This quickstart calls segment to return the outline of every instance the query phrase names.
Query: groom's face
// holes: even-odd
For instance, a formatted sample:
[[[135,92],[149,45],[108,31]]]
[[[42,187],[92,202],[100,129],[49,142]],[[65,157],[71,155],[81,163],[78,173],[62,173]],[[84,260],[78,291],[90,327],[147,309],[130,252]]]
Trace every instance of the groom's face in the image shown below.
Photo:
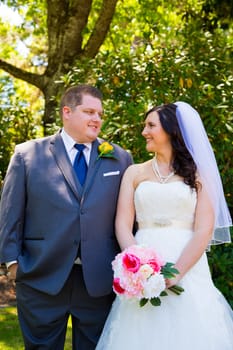
[[[73,108],[66,106],[63,107],[63,123],[65,131],[78,143],[82,143],[93,142],[98,136],[101,130],[102,122],[103,109],[101,100],[90,95],[83,95],[81,104]]]

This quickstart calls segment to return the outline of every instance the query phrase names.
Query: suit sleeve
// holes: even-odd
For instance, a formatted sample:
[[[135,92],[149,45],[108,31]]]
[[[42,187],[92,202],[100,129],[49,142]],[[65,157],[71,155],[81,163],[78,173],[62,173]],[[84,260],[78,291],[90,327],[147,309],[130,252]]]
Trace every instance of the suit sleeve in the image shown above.
[[[26,200],[26,182],[24,161],[20,153],[15,152],[10,162],[4,182],[1,196],[0,209],[0,262],[7,262],[16,260],[21,250],[22,238]]]

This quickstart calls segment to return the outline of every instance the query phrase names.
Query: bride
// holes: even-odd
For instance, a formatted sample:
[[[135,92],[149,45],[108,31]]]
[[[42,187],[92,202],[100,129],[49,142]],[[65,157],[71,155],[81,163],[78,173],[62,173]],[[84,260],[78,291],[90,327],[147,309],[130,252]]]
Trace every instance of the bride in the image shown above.
[[[232,310],[220,292],[214,285],[211,277],[205,252],[211,245],[230,241],[229,228],[232,224],[224,196],[220,177],[214,155],[199,115],[190,105],[183,101],[152,108],[146,114],[145,126],[142,133],[145,138],[147,151],[154,154],[153,158],[145,163],[132,165],[126,171],[122,181],[116,218],[116,235],[122,250],[136,244],[142,244],[152,248],[167,261],[173,262],[179,273],[176,277],[166,280],[167,296],[161,298],[161,305],[156,307],[149,303],[142,307],[136,302],[116,297],[96,350],[120,350],[124,349],[145,350],[233,350],[233,325]],[[181,295],[174,294],[167,289],[177,284],[185,289]],[[135,236],[132,234],[135,215],[138,226],[138,230]]]

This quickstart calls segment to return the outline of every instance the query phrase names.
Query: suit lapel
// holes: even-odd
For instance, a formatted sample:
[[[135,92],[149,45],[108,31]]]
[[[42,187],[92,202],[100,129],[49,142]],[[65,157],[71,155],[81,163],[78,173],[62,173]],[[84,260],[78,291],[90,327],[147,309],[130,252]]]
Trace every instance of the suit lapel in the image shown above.
[[[67,182],[78,199],[80,201],[81,201],[82,193],[83,190],[76,177],[75,173],[71,164],[69,158],[65,149],[65,147],[59,132],[51,139],[50,148],[50,149],[60,170],[63,174]]]

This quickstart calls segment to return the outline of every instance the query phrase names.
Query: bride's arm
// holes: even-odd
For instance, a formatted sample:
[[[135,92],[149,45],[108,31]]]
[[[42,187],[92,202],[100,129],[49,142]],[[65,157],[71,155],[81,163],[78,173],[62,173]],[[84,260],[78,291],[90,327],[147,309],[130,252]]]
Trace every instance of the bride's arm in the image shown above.
[[[177,283],[185,274],[199,259],[206,249],[211,239],[212,234],[214,226],[214,212],[207,194],[204,187],[201,187],[198,192],[197,197],[197,202],[195,214],[194,227],[194,233],[192,238],[185,247],[175,265],[175,267],[180,271],[179,275],[175,278],[166,281],[167,288]]]
[[[133,235],[133,227],[135,218],[134,197],[134,192],[135,188],[134,187],[135,169],[136,165],[132,165],[126,170],[122,179],[118,200],[117,210],[115,223],[116,235],[119,244],[122,250],[136,243],[136,241]]]

